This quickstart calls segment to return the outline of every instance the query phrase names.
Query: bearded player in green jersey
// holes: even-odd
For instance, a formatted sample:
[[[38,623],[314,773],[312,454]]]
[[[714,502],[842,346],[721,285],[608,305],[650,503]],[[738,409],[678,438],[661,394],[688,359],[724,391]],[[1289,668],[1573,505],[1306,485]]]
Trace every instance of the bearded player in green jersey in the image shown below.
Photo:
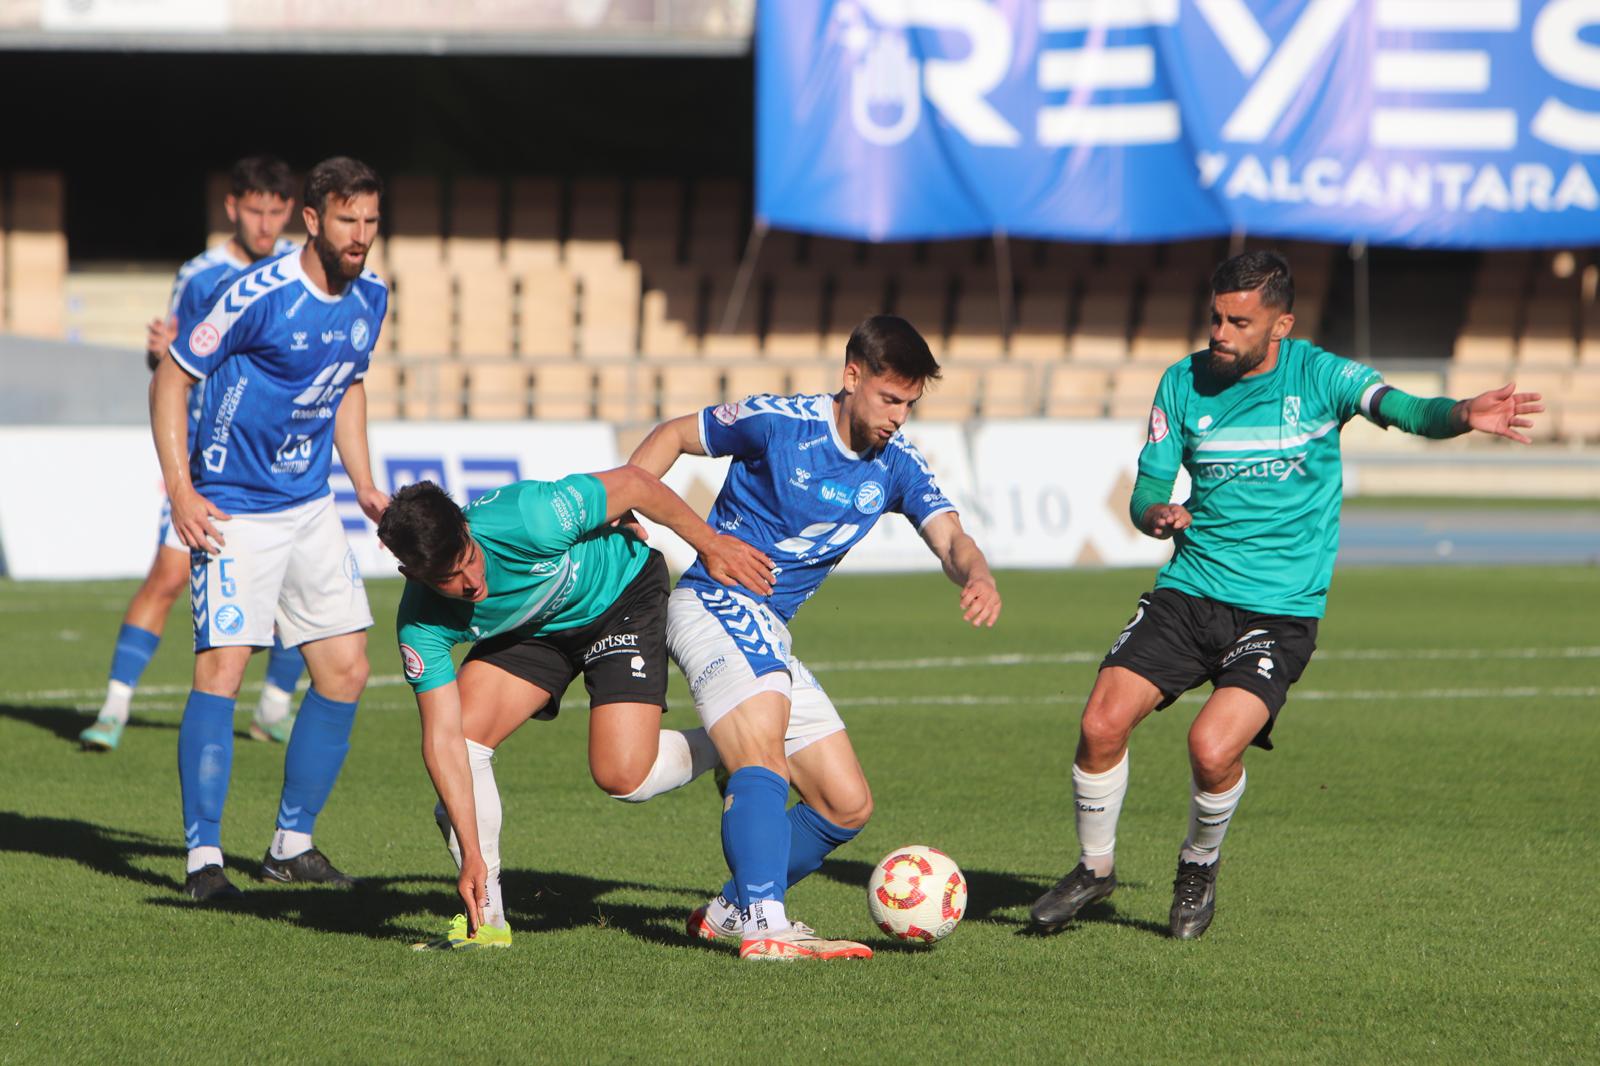
[[[682,733],[660,729],[669,673],[665,637],[668,573],[661,555],[612,523],[635,510],[686,539],[718,582],[771,591],[772,563],[754,547],[710,528],[671,490],[638,466],[625,467],[548,482],[519,481],[480,497],[463,511],[431,481],[396,491],[379,524],[378,536],[400,562],[407,584],[398,609],[396,629],[405,676],[414,689],[421,718],[424,761],[441,802],[434,812],[460,870],[458,889],[466,908],[442,940],[418,947],[461,948],[509,945],[512,939],[499,886],[501,807],[491,762],[495,749],[529,718],[554,718],[568,684],[582,672],[590,698],[589,763],[596,784],[616,799],[638,803],[681,785],[715,764],[717,757],[703,729]],[[473,644],[458,674],[450,650],[463,642]]]
[[[1175,539],[1175,552],[1104,659],[1084,711],[1072,775],[1080,862],[1032,907],[1031,920],[1041,931],[1054,931],[1115,888],[1114,834],[1128,783],[1128,739],[1139,722],[1208,679],[1214,688],[1187,735],[1193,780],[1188,831],[1179,856],[1168,928],[1176,939],[1193,939],[1205,932],[1214,914],[1216,865],[1224,833],[1245,789],[1244,751],[1252,743],[1267,749],[1275,718],[1312,655],[1337,550],[1342,486],[1339,431],[1357,413],[1378,425],[1432,438],[1450,438],[1474,430],[1527,443],[1528,416],[1543,410],[1538,393],[1516,393],[1511,384],[1468,400],[1418,399],[1386,385],[1375,370],[1291,337],[1294,293],[1289,264],[1273,252],[1254,252],[1228,259],[1212,275],[1210,347],[1168,368],[1157,389],[1130,509],[1134,523],[1150,537]],[[1180,465],[1191,474],[1192,494],[1182,505],[1169,502]]]

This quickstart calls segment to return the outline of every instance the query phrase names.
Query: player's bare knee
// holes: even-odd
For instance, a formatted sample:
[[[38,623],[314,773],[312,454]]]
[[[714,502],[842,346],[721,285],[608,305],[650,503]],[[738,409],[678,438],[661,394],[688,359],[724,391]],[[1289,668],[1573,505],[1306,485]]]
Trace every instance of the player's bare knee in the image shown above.
[[[1188,743],[1192,770],[1197,783],[1209,791],[1211,785],[1238,776],[1236,772],[1241,760],[1241,754],[1230,739],[1197,730],[1191,730]]]
[[[648,777],[653,764],[651,760],[635,759],[613,760],[602,764],[591,764],[591,776],[597,787],[612,797],[624,797],[632,794],[642,787]]]
[[[874,810],[874,803],[870,791],[863,790],[859,797],[853,797],[851,802],[832,805],[826,815],[829,821],[843,828],[859,830],[867,824]]]
[[[1097,763],[1109,759],[1114,759],[1126,746],[1132,727],[1132,716],[1109,700],[1092,698],[1082,717],[1080,751]]]

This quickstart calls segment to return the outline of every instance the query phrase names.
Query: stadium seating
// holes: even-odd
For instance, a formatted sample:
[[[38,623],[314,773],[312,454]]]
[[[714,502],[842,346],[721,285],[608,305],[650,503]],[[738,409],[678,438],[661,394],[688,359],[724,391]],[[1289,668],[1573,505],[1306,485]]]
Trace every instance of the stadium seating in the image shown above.
[[[8,295],[5,303],[6,327],[10,332],[37,337],[60,338],[65,328],[65,286],[68,262],[67,242],[64,230],[65,194],[63,177],[58,173],[15,172],[10,175],[4,213],[6,227],[3,253],[6,260],[5,278]]]

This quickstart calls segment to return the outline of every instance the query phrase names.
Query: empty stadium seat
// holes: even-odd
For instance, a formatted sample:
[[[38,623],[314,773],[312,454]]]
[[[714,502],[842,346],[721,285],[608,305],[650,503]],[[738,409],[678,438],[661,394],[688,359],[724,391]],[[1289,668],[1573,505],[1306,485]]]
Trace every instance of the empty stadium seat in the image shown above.
[[[1104,415],[1110,388],[1111,371],[1103,367],[1066,363],[1060,363],[1044,368],[1048,376],[1046,381],[1043,414],[1048,417],[1067,418],[1097,418]]]
[[[1144,299],[1130,349],[1130,357],[1136,361],[1169,364],[1189,353],[1196,330],[1198,311],[1197,291],[1192,278],[1163,274],[1152,278],[1148,294]]]
[[[723,399],[730,401],[738,401],[750,395],[763,394],[786,395],[788,388],[788,368],[785,364],[761,361],[747,361],[727,365],[724,369],[724,384]]]
[[[743,253],[742,232],[746,214],[746,207],[743,183],[729,179],[704,179],[694,183],[689,219],[687,245],[687,262],[712,271],[730,269]]]
[[[923,420],[967,420],[977,413],[982,384],[984,367],[945,365],[939,381],[930,382],[916,408],[916,417]]]
[[[647,279],[642,304],[640,349],[644,358],[670,358],[694,354],[698,349],[700,311],[701,277],[694,271],[686,268],[654,271]]]
[[[1600,368],[1587,368],[1572,370],[1563,402],[1555,413],[1557,417],[1557,437],[1572,444],[1600,441]],[[1548,411],[1538,417],[1549,419],[1552,414]]]
[[[454,360],[431,359],[406,362],[405,388],[402,394],[402,416],[410,420],[452,420],[462,418],[465,408],[466,364]]]
[[[581,274],[579,352],[586,356],[631,356],[637,351],[641,293],[639,264],[620,260],[602,267],[598,261],[591,261],[587,271]]]
[[[570,207],[568,236],[563,246],[563,260],[579,277],[586,277],[593,269],[605,272],[622,260],[622,187],[618,180],[606,178],[575,179],[570,188]]]
[[[390,420],[401,417],[402,372],[398,363],[388,358],[372,358],[363,380],[366,396],[367,416],[371,421]]]
[[[398,351],[412,356],[442,356],[451,353],[452,312],[453,297],[451,277],[439,266],[425,267],[415,265],[395,274],[392,283],[392,326]]]
[[[703,362],[663,364],[660,369],[660,409],[662,419],[681,416],[722,400],[723,371],[721,366]]]
[[[636,360],[609,362],[596,366],[595,415],[600,419],[623,424],[653,422],[658,418],[659,367]],[[689,412],[667,412],[672,415]]]
[[[1459,363],[1488,364],[1505,364],[1513,358],[1518,309],[1518,299],[1505,296],[1475,296],[1469,301],[1466,320],[1454,344],[1452,359]]]
[[[1013,358],[1060,359],[1066,354],[1066,343],[1069,320],[1071,291],[1067,281],[1059,279],[1046,280],[1046,275],[1037,275],[1022,289],[1017,306],[1017,319],[1013,326],[1011,349]]]
[[[457,304],[457,351],[464,356],[507,356],[513,353],[513,335],[514,279],[498,264],[485,263],[476,268],[460,270],[456,276]]]
[[[750,277],[730,329],[724,329],[737,279],[733,273],[713,273],[708,281],[705,331],[701,346],[702,352],[709,357],[732,358],[753,358],[761,349],[758,327],[763,291],[759,277]]]
[[[466,397],[467,416],[474,420],[522,420],[528,418],[530,411],[530,367],[525,363],[514,360],[473,360],[468,367]]]
[[[837,360],[818,361],[793,365],[789,369],[788,393],[793,394],[813,395],[823,393],[833,394],[841,388],[843,366],[842,347],[841,354]]]
[[[1550,367],[1570,366],[1575,361],[1577,353],[1576,318],[1577,304],[1575,291],[1568,297],[1557,296],[1530,300],[1526,305],[1524,327],[1516,343],[1516,359],[1519,365]]]
[[[416,271],[441,269],[443,262],[443,237],[440,184],[434,176],[400,175],[390,182],[384,198],[383,213],[386,236],[384,244],[385,269],[392,275]]]
[[[1113,277],[1103,281],[1093,282],[1083,290],[1078,300],[1077,311],[1068,343],[1069,357],[1075,361],[1121,360],[1128,356],[1133,292],[1128,278]]]
[[[768,328],[764,340],[764,350],[771,356],[789,358],[814,358],[823,351],[822,323],[824,290],[822,276],[816,272],[797,268],[773,275],[770,284]]]
[[[1004,357],[1006,341],[1000,296],[992,269],[976,268],[962,277],[954,308],[954,320],[945,354],[952,359],[995,361]]]
[[[514,270],[555,265],[561,261],[560,234],[561,190],[554,178],[518,178],[511,185],[510,212],[504,258],[508,267]]]
[[[949,302],[952,288],[952,276],[947,269],[939,267],[901,270],[895,281],[894,313],[908,321],[925,339],[936,359],[945,358]]]
[[[52,338],[63,336],[66,316],[65,287],[68,256],[65,229],[65,190],[62,175],[54,172],[16,172],[11,175],[4,254],[7,261],[9,330],[18,334]]]
[[[519,349],[525,356],[571,356],[575,351],[576,338],[577,282],[567,268],[552,261],[544,265],[531,265],[523,269],[519,281],[520,300],[519,335]]]
[[[1578,362],[1585,367],[1600,367],[1600,302],[1590,302],[1585,309],[1582,324],[1582,337],[1579,347]]]
[[[887,276],[875,266],[834,269],[828,300],[827,324],[821,353],[826,359],[842,358],[848,339],[855,327],[868,317],[885,312],[888,308],[886,297]]]
[[[684,220],[685,185],[677,179],[645,179],[633,184],[627,252],[629,257],[649,266],[674,264],[679,261],[682,244],[682,224]]]
[[[444,252],[447,263],[460,275],[473,271],[500,269],[502,262],[502,186],[497,180],[489,178],[459,177],[451,182],[449,234],[445,241]]]
[[[590,364],[579,362],[540,362],[533,365],[532,400],[532,416],[537,420],[586,420],[592,416],[594,408],[595,370]]]
[[[1161,364],[1130,364],[1114,368],[1107,412],[1110,418],[1146,418],[1152,404],[1155,391],[1164,370]]]
[[[979,413],[984,418],[1020,418],[1038,416],[1042,409],[1042,397],[1039,390],[1039,374],[1034,365],[1026,363],[997,363],[984,367]]]

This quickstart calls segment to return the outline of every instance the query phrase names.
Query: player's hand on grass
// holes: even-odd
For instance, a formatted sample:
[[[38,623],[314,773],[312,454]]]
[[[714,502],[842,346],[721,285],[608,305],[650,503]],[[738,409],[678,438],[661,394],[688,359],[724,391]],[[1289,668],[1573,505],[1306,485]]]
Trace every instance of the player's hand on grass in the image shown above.
[[[218,555],[226,540],[212,523],[211,519],[228,520],[230,516],[191,488],[171,497],[171,521],[181,541],[189,548]]]
[[[738,585],[763,596],[771,594],[773,579],[773,564],[766,555],[740,539],[726,534],[715,534],[712,540],[699,554],[710,576],[722,584],[729,586]]]
[[[1145,531],[1154,538],[1167,539],[1179,531],[1188,528],[1192,522],[1191,514],[1181,504],[1155,504],[1146,509],[1144,516]]]
[[[463,856],[463,863],[458,883],[458,892],[463,902],[469,926],[469,936],[474,936],[483,923],[483,911],[488,902],[487,887],[487,868],[480,854],[475,853],[469,856]]]
[[[1000,614],[1002,603],[995,582],[991,576],[982,576],[969,579],[962,591],[960,603],[963,611],[963,619],[975,626],[993,626]]]
[[[358,502],[365,515],[376,525],[380,520],[390,501],[390,496],[372,485],[357,491]]]
[[[1531,443],[1530,438],[1517,430],[1532,427],[1533,421],[1527,416],[1545,411],[1540,393],[1516,393],[1514,383],[1509,383],[1499,388],[1484,393],[1462,402],[1467,427],[1473,430],[1502,436],[1524,444]]]

